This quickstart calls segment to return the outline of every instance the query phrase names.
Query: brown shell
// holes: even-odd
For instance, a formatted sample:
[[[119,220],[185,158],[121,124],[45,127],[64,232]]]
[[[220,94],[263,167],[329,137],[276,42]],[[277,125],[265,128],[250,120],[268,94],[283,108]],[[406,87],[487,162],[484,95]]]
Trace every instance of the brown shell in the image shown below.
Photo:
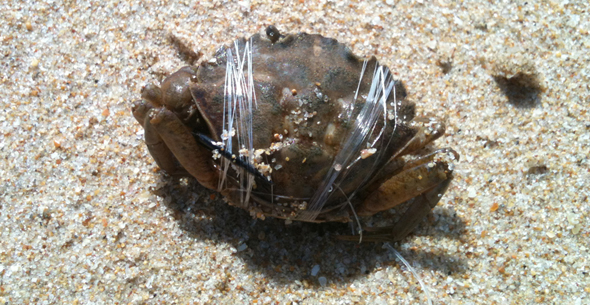
[[[365,75],[358,86],[364,61],[353,54],[349,48],[333,39],[304,33],[282,36],[273,43],[268,35],[255,34],[248,40],[239,38],[234,45],[222,48],[216,53],[214,61],[202,62],[191,85],[191,92],[202,116],[188,124],[191,128],[219,141],[223,131],[224,91],[228,49],[235,53],[235,44],[241,53],[248,41],[252,47],[252,68],[257,101],[253,114],[253,140],[255,149],[267,149],[277,142],[286,143],[283,148],[265,157],[268,163],[275,168],[272,172],[272,186],[257,179],[256,193],[307,199],[311,198],[320,186],[334,159],[341,149],[344,141],[353,130],[354,122],[370,88],[374,70],[379,63],[374,57],[368,58]],[[397,101],[397,126],[388,123],[384,135],[379,140],[386,149],[378,152],[377,161],[373,158],[361,159],[349,169],[350,173],[340,184],[341,192],[335,193],[324,206],[323,212],[341,207],[346,203],[344,194],[350,195],[368,183],[367,177],[371,177],[417,132],[406,124],[414,118],[414,105],[405,101],[406,91],[401,82],[395,81],[395,95],[391,94],[387,102],[388,111],[394,108],[393,101]],[[275,205],[294,201],[289,199],[272,198],[268,195],[258,195],[253,197],[265,213],[277,214],[265,209],[271,202]],[[347,113],[352,103],[355,112],[349,117]],[[318,221],[326,220],[323,214],[316,217]],[[356,101],[355,97],[357,87],[361,88]],[[357,196],[354,204],[363,200]],[[283,215],[272,216],[287,217]]]

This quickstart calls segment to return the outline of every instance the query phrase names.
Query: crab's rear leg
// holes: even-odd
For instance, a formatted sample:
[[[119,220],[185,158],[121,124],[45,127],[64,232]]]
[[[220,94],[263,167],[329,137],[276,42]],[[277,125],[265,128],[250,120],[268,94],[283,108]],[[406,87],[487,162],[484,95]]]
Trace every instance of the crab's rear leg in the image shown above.
[[[458,159],[458,155],[450,149],[442,149],[428,156],[409,163],[404,166],[404,170],[386,181],[365,199],[357,212],[359,216],[369,216],[392,208],[402,203],[413,200],[407,210],[400,216],[400,220],[393,226],[374,228],[366,228],[366,233],[362,236],[363,241],[397,241],[402,239],[414,229],[419,223],[436,205],[448,187],[452,178],[452,171],[449,167],[448,162],[442,159],[446,157],[453,159]],[[356,240],[359,238],[354,236],[346,237],[342,239]]]
[[[414,136],[396,156],[401,156],[414,153],[424,148],[428,144],[433,142],[445,134],[445,125],[443,122],[436,120],[432,120],[428,118],[421,117],[413,119],[416,121],[426,125],[418,129],[418,132]]]
[[[453,177],[449,177],[430,190],[414,198],[414,200],[409,207],[400,217],[400,221],[393,226],[378,228],[367,228],[367,232],[366,236],[367,240],[380,241],[398,241],[402,239],[412,232],[416,227],[438,203],[441,199],[441,195],[445,193]]]

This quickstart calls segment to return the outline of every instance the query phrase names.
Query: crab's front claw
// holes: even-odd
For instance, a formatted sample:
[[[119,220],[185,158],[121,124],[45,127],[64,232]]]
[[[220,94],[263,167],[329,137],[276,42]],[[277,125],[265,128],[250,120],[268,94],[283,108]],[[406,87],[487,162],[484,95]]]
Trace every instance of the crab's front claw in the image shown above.
[[[157,107],[162,106],[162,92],[161,88],[156,85],[152,84],[148,84],[141,89],[141,95],[143,100],[150,104],[150,106]]]
[[[186,171],[196,178],[201,185],[211,189],[217,189],[218,181],[219,176],[217,170],[213,167],[212,162],[211,152],[197,143],[191,132],[180,120],[173,112],[164,107],[150,109],[147,115],[145,126],[152,126],[165,145]]]
[[[162,104],[167,108],[171,110],[182,119],[185,119],[189,114],[187,111],[193,103],[193,99],[191,94],[190,87],[191,83],[196,80],[196,68],[186,66],[167,77],[161,84],[161,96]]]
[[[149,101],[138,100],[133,103],[132,112],[136,119],[144,129],[144,137],[146,145],[150,154],[154,159],[159,167],[171,176],[189,176],[188,172],[183,168],[155,129],[150,122],[148,116],[148,112],[154,108],[153,104]]]

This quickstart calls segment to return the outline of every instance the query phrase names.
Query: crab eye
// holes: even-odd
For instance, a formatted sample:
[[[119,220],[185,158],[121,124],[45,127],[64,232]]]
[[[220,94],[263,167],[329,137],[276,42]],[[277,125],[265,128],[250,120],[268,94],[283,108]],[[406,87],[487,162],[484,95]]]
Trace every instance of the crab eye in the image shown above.
[[[271,25],[266,28],[266,33],[271,42],[274,43],[280,38],[280,33],[278,29],[275,26]]]

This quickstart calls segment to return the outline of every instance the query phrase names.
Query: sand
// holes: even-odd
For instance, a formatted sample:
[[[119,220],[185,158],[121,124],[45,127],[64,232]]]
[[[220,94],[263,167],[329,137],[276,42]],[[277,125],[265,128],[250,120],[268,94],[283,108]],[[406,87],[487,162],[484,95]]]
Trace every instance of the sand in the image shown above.
[[[435,304],[590,303],[589,223],[590,139],[590,7],[586,1],[533,1],[496,4],[491,1],[298,1],[241,1],[236,3],[184,1],[138,1],[131,3],[110,0],[98,2],[3,1],[0,7],[0,294],[0,304],[184,304],[188,303],[309,304],[395,304],[426,303],[428,294]],[[445,118],[448,132],[436,145],[455,149],[461,156],[452,185],[432,214],[403,242],[393,245],[410,263],[429,289],[427,294],[404,265],[382,244],[359,244],[334,241],[333,235],[350,232],[347,225],[286,224],[278,220],[254,221],[247,213],[226,205],[221,198],[189,179],[179,181],[163,176],[146,150],[142,130],[129,111],[144,84],[157,83],[180,67],[209,58],[219,46],[260,31],[272,23],[283,32],[319,33],[348,44],[357,55],[375,55],[404,82],[421,115]],[[191,56],[180,56],[179,48],[192,51]]]

